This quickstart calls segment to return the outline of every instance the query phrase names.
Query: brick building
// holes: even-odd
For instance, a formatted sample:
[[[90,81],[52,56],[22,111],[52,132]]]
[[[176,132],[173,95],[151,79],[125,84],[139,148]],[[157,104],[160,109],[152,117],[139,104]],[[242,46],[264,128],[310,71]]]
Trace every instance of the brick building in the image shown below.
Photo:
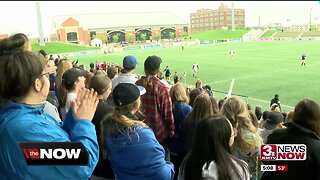
[[[197,12],[193,13],[190,14],[190,22],[191,32],[202,32],[212,30],[222,29],[224,27],[232,27],[232,9],[226,6],[225,7],[223,2],[219,8],[215,10],[211,9],[198,9]],[[245,10],[243,9],[234,8],[235,28],[241,27],[245,27]]]
[[[55,16],[53,21],[52,30],[51,41],[56,41],[69,42],[81,44],[89,44],[93,36],[100,39],[104,42],[133,42],[141,40],[154,40],[174,38],[178,38],[182,37],[183,32],[188,32],[188,23],[169,12],[154,12],[150,13],[119,13],[97,14],[72,15],[66,16]]]
[[[71,17],[69,17],[63,22],[57,26],[56,27],[56,33],[51,35],[50,40],[53,41],[67,42],[79,44],[88,44],[90,43],[90,39],[89,32],[81,27],[79,22],[73,18]]]
[[[7,34],[0,34],[0,39],[1,39],[9,37],[9,35]]]

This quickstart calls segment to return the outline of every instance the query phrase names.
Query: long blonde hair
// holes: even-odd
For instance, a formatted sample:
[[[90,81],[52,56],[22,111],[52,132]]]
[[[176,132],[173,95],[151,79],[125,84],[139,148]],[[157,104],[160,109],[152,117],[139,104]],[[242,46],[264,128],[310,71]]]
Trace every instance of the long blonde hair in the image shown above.
[[[155,70],[151,72],[150,72],[146,70],[145,71],[146,76],[142,77],[143,83],[143,85],[146,89],[152,87],[152,77],[159,74],[160,70],[161,69],[156,69],[158,70]]]
[[[241,135],[243,131],[248,131],[253,133],[257,133],[257,129],[252,123],[251,117],[247,108],[247,104],[243,99],[233,96],[235,97],[230,97],[225,100],[222,106],[221,113],[223,115],[228,118],[233,126],[233,127],[237,128],[238,132],[238,135],[235,140],[235,144],[239,144],[240,148],[244,148],[248,147],[249,144],[245,142]]]
[[[133,111],[135,111],[139,109],[141,103],[139,97],[136,101],[130,104],[123,106],[117,106],[115,107],[115,111],[112,115],[111,118],[114,123],[108,124],[113,126],[107,126],[107,128],[106,133],[107,133],[113,136],[113,135],[117,135],[119,133],[123,133],[124,128],[125,129],[129,129],[127,136],[135,130],[131,128],[134,126],[137,125],[144,127],[148,127],[144,122],[137,120],[133,120],[124,115],[127,114]]]
[[[205,118],[205,117],[213,114],[213,110],[210,98],[208,94],[202,93],[196,97],[194,103],[192,111],[188,114],[186,121],[190,123],[190,121],[194,121],[196,126],[197,126],[201,119]]]
[[[186,93],[186,89],[182,84],[178,83],[174,85],[170,88],[170,96],[173,104],[177,103],[178,102],[183,102],[188,103],[188,101],[189,101]]]
[[[59,89],[60,88],[62,83],[62,79],[63,73],[69,69],[71,69],[73,67],[71,62],[70,61],[65,59],[66,60],[60,60],[60,63],[59,61],[57,68],[56,81],[56,85]]]
[[[58,98],[59,104],[61,107],[65,106],[66,100],[67,91],[63,85],[62,84],[62,77],[65,71],[72,68],[72,62],[66,59],[62,60],[60,60],[60,61],[57,68],[56,80],[56,86],[58,90],[59,94]]]
[[[110,116],[106,118],[105,117],[101,123],[101,135],[99,138],[100,144],[104,144],[105,140],[105,135],[107,134],[114,137],[120,133],[126,136],[130,139],[130,134],[135,133],[139,139],[139,137],[134,128],[136,125],[144,127],[149,127],[143,122],[138,120],[134,120],[130,118],[127,117],[126,114],[139,109],[141,103],[139,97],[136,101],[130,104],[123,106],[116,106],[115,109],[114,113]],[[101,157],[105,158],[107,154],[107,150],[103,148]],[[128,129],[128,132],[123,130]]]

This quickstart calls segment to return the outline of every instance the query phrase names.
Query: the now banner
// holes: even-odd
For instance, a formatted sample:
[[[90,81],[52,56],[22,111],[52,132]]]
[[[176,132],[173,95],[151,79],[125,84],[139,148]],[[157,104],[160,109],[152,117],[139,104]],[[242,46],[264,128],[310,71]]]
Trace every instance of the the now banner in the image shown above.
[[[63,166],[74,165],[87,166],[89,161],[89,156],[87,151],[81,142],[19,142],[19,146],[26,160],[28,165],[39,165],[37,166],[46,165],[56,165]]]

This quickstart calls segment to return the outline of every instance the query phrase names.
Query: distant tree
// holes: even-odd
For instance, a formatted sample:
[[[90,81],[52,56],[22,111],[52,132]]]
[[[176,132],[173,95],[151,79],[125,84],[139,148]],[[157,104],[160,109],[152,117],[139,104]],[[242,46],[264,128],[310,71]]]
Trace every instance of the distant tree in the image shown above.
[[[147,37],[146,33],[141,33],[140,36],[141,40],[144,41],[148,38]]]
[[[104,33],[97,33],[95,37],[95,38],[99,39],[103,42],[106,42],[106,34]]]
[[[175,37],[175,33],[173,32],[169,32],[169,37],[170,39],[174,39]]]
[[[188,32],[184,32],[186,31],[182,32],[182,37],[187,37],[188,36]]]
[[[112,41],[113,43],[117,43],[119,40],[119,34],[117,33],[112,36]]]

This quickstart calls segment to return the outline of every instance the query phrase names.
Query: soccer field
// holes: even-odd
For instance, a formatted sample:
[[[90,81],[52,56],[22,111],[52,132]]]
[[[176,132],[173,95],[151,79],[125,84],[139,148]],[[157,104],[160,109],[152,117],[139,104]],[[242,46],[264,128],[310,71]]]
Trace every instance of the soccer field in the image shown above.
[[[88,68],[90,62],[101,61],[113,62],[121,64],[124,56],[130,54],[136,56],[139,62],[136,72],[138,74],[143,74],[143,63],[147,56],[152,55],[156,55],[161,57],[163,61],[160,68],[164,69],[167,64],[170,68],[173,75],[176,70],[180,76],[185,70],[187,73],[186,79],[181,82],[194,85],[197,79],[192,77],[192,63],[197,62],[199,66],[198,78],[202,79],[203,85],[209,84],[215,90],[227,92],[233,77],[235,80],[232,93],[249,97],[244,99],[253,107],[259,105],[265,110],[269,108],[269,103],[275,94],[279,94],[283,111],[289,111],[295,106],[297,102],[303,98],[309,98],[319,102],[320,98],[320,83],[319,79],[320,75],[319,71],[320,67],[320,42],[314,41],[295,42],[255,42],[225,43],[202,45],[188,46],[182,51],[180,47],[140,50],[94,56],[70,57],[69,59],[73,60],[78,59],[80,64],[85,64]],[[302,53],[307,54],[306,67],[300,67]],[[229,56],[229,50],[234,50],[235,54],[233,61]],[[219,99],[225,96],[224,94],[215,92],[215,96]]]

